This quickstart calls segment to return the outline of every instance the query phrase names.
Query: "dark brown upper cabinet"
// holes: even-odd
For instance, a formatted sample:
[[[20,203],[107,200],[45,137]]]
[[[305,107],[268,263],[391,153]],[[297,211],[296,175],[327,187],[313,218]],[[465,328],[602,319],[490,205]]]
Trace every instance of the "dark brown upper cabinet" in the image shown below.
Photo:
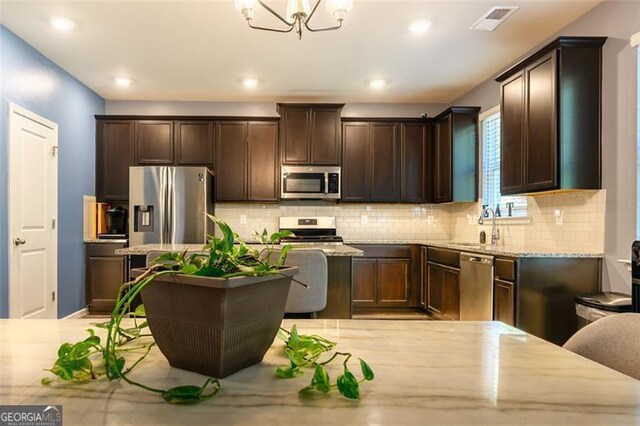
[[[175,160],[175,164],[187,166],[203,165],[205,166],[214,164],[214,134],[212,121],[176,121],[174,125],[175,136],[174,140]]]
[[[397,123],[375,122],[344,122],[343,127],[343,145],[342,190],[341,200],[348,202],[397,202],[399,198],[400,187],[399,182],[399,149]]]
[[[135,163],[138,165],[169,165],[173,164],[174,153],[173,144],[173,131],[174,125],[173,121],[144,120],[135,122]]]
[[[479,107],[452,107],[438,115],[434,120],[434,140],[433,179],[433,201],[437,203],[458,202],[475,202],[478,198],[478,119]]]
[[[126,201],[129,197],[129,166],[133,164],[134,148],[134,122],[126,120],[105,120],[96,122],[96,197],[99,202]]]
[[[501,193],[507,195],[553,190],[601,189],[601,93],[602,47],[606,41],[606,37],[560,37],[537,52],[512,67],[495,79],[501,83],[502,140],[501,145]]]
[[[341,165],[341,159],[341,111],[344,104],[278,104],[278,111],[281,116],[280,124],[281,150],[281,164],[306,165]]]
[[[250,201],[273,202],[278,201],[278,122],[242,121],[230,121],[228,122],[217,122],[215,126],[216,142],[216,201]]]
[[[400,123],[400,141],[401,145],[400,154],[400,169],[401,173],[400,180],[400,202],[406,202],[423,203],[428,201],[430,196],[428,183],[429,183],[428,173],[430,169],[428,166],[429,161],[428,150],[428,126],[423,123]]]

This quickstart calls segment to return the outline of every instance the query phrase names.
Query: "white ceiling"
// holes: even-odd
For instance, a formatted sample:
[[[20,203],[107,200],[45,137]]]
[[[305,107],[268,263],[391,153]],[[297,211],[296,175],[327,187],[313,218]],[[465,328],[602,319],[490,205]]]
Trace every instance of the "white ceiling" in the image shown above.
[[[355,1],[342,30],[325,33],[305,33],[300,42],[295,34],[279,34],[250,30],[233,5],[233,0],[219,1],[40,1],[0,1],[0,22],[88,86],[108,100],[292,101],[444,103],[452,101],[505,68],[521,56],[597,5],[602,0],[462,1]],[[468,31],[469,27],[491,7],[498,5],[518,5],[521,9],[494,32]],[[76,28],[68,34],[59,33],[49,25],[49,17],[62,14],[76,22]],[[431,20],[432,26],[421,38],[407,32],[408,23],[418,18]],[[316,25],[331,24],[331,18],[322,4],[314,18]],[[390,84],[382,90],[371,90],[366,82],[373,78],[386,78]],[[120,74],[133,78],[133,84],[126,89],[115,86],[112,79]],[[260,79],[259,88],[247,90],[240,83],[245,76]],[[262,8],[256,19],[256,24],[277,24]],[[278,10],[284,11],[284,3],[271,1]]]

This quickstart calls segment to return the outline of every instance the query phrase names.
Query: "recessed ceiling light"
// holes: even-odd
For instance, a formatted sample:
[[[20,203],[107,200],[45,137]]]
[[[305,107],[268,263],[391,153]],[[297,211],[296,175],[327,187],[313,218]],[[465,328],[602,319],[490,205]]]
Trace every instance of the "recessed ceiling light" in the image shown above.
[[[431,26],[431,22],[426,20],[419,20],[413,22],[409,25],[408,30],[414,34],[421,34],[427,31]]]
[[[373,79],[369,81],[369,86],[374,89],[379,89],[383,87],[387,84],[387,81],[384,79]]]
[[[242,82],[245,87],[248,88],[256,88],[259,82],[257,79],[253,78],[244,78]]]
[[[70,31],[75,27],[75,23],[71,20],[65,17],[61,17],[57,16],[59,17],[51,17],[50,19],[50,23],[53,27],[62,32],[66,32]]]
[[[130,78],[126,77],[117,77],[114,79],[116,84],[121,87],[126,87],[130,86],[132,82]]]

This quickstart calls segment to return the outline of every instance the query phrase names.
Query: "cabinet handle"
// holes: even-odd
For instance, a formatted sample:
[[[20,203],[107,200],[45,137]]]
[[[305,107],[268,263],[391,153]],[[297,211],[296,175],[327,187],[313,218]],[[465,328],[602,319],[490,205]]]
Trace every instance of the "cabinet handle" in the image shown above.
[[[26,242],[26,240],[19,238],[15,238],[14,241],[14,245],[17,246],[24,245]]]

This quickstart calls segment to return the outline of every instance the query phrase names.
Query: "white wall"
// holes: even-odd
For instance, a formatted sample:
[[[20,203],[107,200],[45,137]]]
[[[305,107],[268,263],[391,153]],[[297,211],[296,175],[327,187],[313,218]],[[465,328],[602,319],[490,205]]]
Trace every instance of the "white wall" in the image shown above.
[[[603,77],[602,146],[603,186],[606,192],[605,235],[605,259],[603,271],[603,289],[630,293],[630,276],[626,268],[616,259],[629,259],[631,244],[636,235],[636,143],[636,77],[637,73],[636,52],[629,44],[630,37],[640,30],[640,1],[606,1],[601,4],[562,30],[550,40],[560,35],[605,36],[609,37],[603,49]],[[453,103],[457,105],[478,105],[487,110],[499,103],[499,84],[489,80]]]
[[[115,115],[208,115],[231,116],[259,116],[263,117],[278,116],[275,102],[252,103],[242,102],[207,102],[157,101],[106,101],[106,114]],[[386,104],[353,103],[344,105],[342,117],[418,117],[425,112],[430,116],[434,116],[446,109],[448,105],[440,104]]]

